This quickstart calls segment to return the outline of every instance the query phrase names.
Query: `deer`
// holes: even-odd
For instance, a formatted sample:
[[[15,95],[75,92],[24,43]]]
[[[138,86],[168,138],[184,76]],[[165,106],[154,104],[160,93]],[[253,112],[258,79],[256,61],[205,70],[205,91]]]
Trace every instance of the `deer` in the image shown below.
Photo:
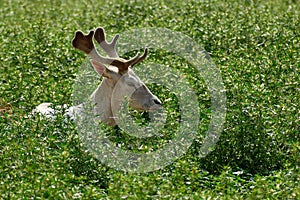
[[[89,58],[94,70],[103,78],[97,89],[92,93],[91,98],[94,105],[94,114],[99,116],[99,120],[110,126],[117,126],[116,116],[114,116],[114,111],[120,110],[122,101],[125,97],[129,97],[129,106],[134,109],[141,111],[146,111],[153,112],[161,108],[162,104],[158,97],[153,94],[134,72],[133,67],[147,58],[148,48],[145,48],[143,55],[138,54],[130,59],[124,59],[119,56],[116,47],[119,36],[118,34],[114,36],[111,42],[107,42],[104,28],[100,27],[95,30],[90,30],[88,34],[85,35],[82,31],[76,31],[75,36],[72,41],[72,46],[85,54]],[[49,111],[55,111],[50,107],[51,103],[42,103],[35,109],[36,111],[47,115]],[[67,109],[67,115],[72,116],[79,111],[83,107],[80,105],[78,106],[74,106]],[[95,46],[93,40],[95,40],[107,55],[106,57],[100,55]]]

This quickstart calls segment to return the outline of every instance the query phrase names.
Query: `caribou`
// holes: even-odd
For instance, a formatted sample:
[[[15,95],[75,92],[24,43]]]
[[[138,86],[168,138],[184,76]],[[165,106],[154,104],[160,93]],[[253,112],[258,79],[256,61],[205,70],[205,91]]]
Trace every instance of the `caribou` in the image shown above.
[[[110,126],[114,126],[117,125],[116,118],[114,115],[114,111],[118,111],[121,107],[121,102],[126,96],[129,97],[129,106],[136,110],[153,112],[161,108],[161,102],[148,88],[134,72],[133,67],[147,58],[148,48],[145,48],[143,55],[138,54],[132,58],[127,60],[120,57],[116,49],[116,45],[119,37],[119,34],[115,35],[111,42],[107,41],[104,29],[100,27],[95,30],[91,30],[86,36],[82,31],[77,31],[72,41],[73,47],[79,50],[89,57],[91,63],[96,72],[102,77],[102,81],[96,90],[92,93],[91,98],[94,105],[94,114],[99,116],[99,119],[104,123]],[[35,110],[43,114],[47,114],[54,111],[50,106],[50,103],[42,103]],[[70,116],[74,116],[74,113],[81,113],[77,111],[83,108],[80,104],[79,106],[74,106],[69,108],[66,113]],[[95,47],[93,39],[95,40],[108,56],[105,57],[100,55]]]

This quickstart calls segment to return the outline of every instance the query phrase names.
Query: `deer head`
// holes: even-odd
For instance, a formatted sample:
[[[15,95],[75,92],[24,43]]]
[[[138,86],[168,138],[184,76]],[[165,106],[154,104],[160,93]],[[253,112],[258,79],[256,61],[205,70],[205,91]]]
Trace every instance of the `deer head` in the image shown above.
[[[95,70],[103,79],[97,90],[93,93],[92,98],[95,104],[95,112],[100,115],[101,120],[111,125],[115,125],[115,122],[112,110],[113,111],[120,109],[121,103],[125,96],[130,97],[130,105],[133,109],[148,111],[155,111],[161,107],[161,101],[154,95],[151,92],[147,87],[133,71],[133,67],[145,59],[148,53],[148,49],[145,48],[143,55],[138,54],[134,57],[128,60],[120,58],[116,50],[116,45],[119,35],[116,35],[110,43],[106,42],[104,29],[100,27],[95,30],[97,31],[91,31],[86,36],[81,31],[77,31],[72,42],[73,47],[74,47],[85,53],[91,60],[91,62]],[[104,57],[99,54],[94,45],[93,40],[94,38],[102,49],[107,53],[108,57]]]

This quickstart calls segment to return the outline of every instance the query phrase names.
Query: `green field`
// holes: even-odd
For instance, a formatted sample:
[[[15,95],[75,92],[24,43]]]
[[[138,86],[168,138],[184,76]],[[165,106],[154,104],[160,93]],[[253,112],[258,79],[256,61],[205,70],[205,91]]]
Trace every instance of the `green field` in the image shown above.
[[[0,5],[0,181],[0,199],[181,199],[300,199],[300,74],[300,2],[296,0],[272,0],[258,1],[254,0],[228,1],[214,0],[190,1],[173,1],[163,0],[153,1],[137,0],[108,2],[101,0],[72,1],[44,0],[31,1],[1,0]],[[71,42],[76,30],[86,31],[103,26],[110,38],[115,34],[130,30],[146,27],[159,27],[181,32],[203,46],[221,72],[227,95],[227,113],[223,131],[214,151],[204,158],[199,158],[198,154],[210,117],[210,101],[204,81],[193,73],[193,68],[188,66],[187,62],[167,52],[150,50],[148,61],[160,63],[180,71],[185,75],[198,96],[202,120],[198,130],[198,136],[184,156],[165,168],[150,173],[138,174],[119,171],[104,165],[87,151],[80,138],[73,122],[65,121],[61,113],[52,121],[40,116],[28,118],[28,113],[42,102],[51,102],[55,105],[72,104],[73,85],[76,74],[86,57],[80,52],[72,47]],[[109,130],[113,141],[127,147],[137,148],[140,143],[147,147],[143,151],[157,148],[173,136],[172,127],[176,129],[176,105],[168,105],[169,118],[167,134],[160,139],[145,141],[137,141],[115,130]],[[164,88],[149,85],[150,89],[163,101],[172,98],[171,92]],[[147,118],[131,110],[133,116],[142,121]]]

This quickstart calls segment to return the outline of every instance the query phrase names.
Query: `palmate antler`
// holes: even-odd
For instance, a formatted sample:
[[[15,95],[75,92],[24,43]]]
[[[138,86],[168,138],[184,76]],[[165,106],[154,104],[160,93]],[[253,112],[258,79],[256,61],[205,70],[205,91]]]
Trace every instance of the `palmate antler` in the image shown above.
[[[119,69],[119,73],[123,73],[127,71],[129,67],[132,67],[142,61],[146,58],[148,51],[146,47],[144,53],[141,57],[139,53],[134,57],[128,60],[123,59],[119,57],[115,47],[118,39],[119,35],[115,36],[111,43],[108,43],[105,38],[105,34],[104,29],[100,27],[96,29],[96,32],[92,31],[89,32],[89,34],[85,35],[80,31],[77,31],[74,38],[72,42],[73,47],[77,48],[78,49],[83,52],[94,60],[100,63],[115,66]],[[110,57],[104,57],[99,54],[96,49],[93,42],[93,38],[94,38],[108,55]]]

